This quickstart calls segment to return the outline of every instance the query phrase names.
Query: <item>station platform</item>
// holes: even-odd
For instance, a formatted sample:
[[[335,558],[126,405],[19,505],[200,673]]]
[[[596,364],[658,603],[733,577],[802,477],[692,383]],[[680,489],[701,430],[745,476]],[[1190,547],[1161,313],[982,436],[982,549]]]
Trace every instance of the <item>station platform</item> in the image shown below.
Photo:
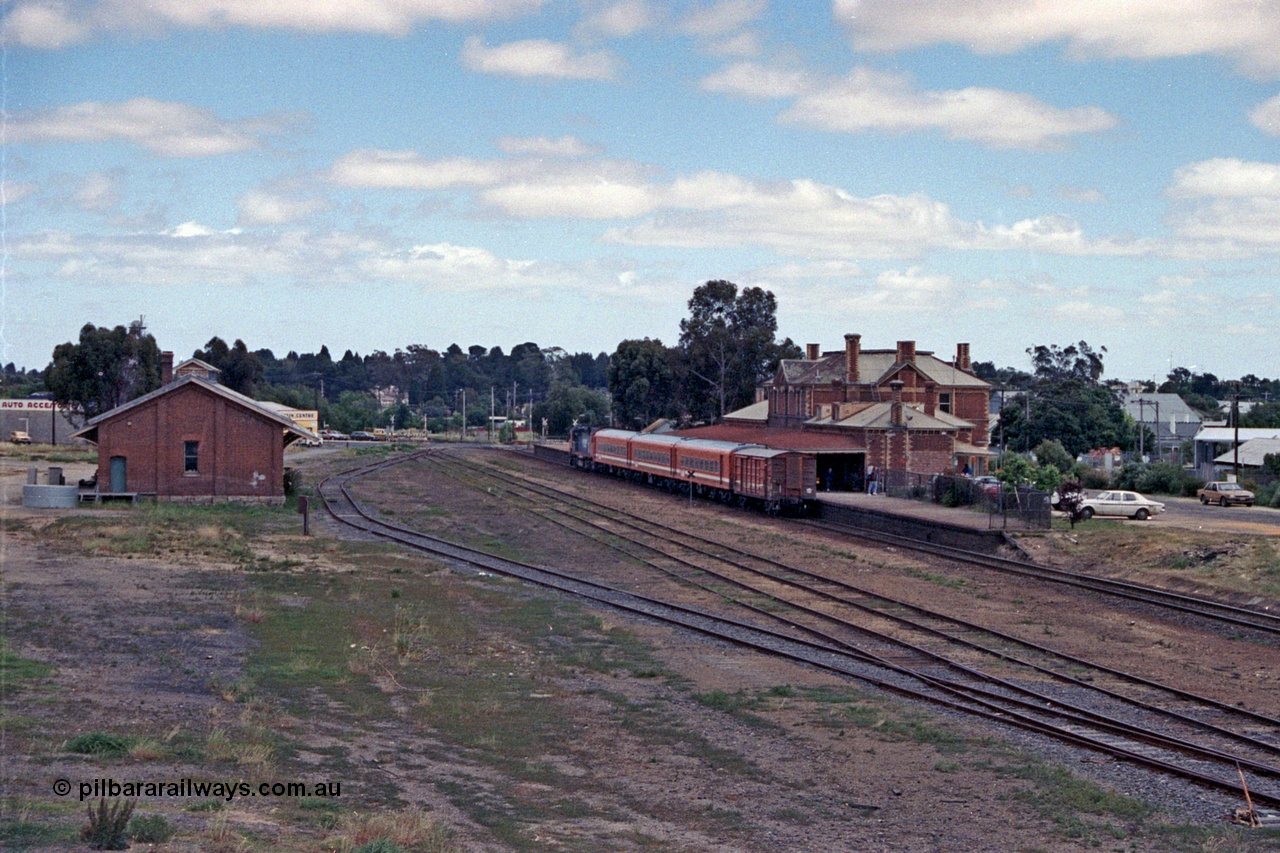
[[[817,502],[819,519],[944,545],[989,553],[994,553],[1007,543],[1005,531],[1024,531],[1028,529],[1016,518],[1006,518],[964,508],[951,508],[932,503],[859,492],[834,492],[821,492]]]

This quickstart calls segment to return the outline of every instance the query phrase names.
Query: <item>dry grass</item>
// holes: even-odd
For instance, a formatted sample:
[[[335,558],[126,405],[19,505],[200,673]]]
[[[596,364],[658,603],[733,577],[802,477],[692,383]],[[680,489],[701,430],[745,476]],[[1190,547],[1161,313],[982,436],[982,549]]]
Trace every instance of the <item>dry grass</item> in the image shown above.
[[[378,814],[356,814],[344,816],[337,831],[324,841],[324,849],[329,849],[342,853],[347,853],[360,847],[380,840],[390,842],[414,853],[453,853],[459,849],[453,842],[449,833],[424,811],[412,809],[398,812],[386,812]]]

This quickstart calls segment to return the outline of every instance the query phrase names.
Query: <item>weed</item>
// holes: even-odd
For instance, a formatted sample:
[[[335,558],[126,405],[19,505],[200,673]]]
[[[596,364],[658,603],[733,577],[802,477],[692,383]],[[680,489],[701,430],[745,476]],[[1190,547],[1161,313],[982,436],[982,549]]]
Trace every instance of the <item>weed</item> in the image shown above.
[[[152,761],[160,759],[164,754],[164,750],[161,744],[157,741],[153,739],[142,739],[131,744],[127,751],[128,756],[133,759],[143,761]]]
[[[174,835],[176,831],[172,824],[163,816],[157,814],[134,817],[129,823],[129,832],[135,841],[146,843],[163,843],[169,841]]]
[[[967,585],[967,581],[963,578],[952,578],[915,569],[906,569],[905,573],[909,575],[939,586],[951,589],[960,589]]]
[[[24,682],[46,677],[55,669],[50,665],[22,658],[10,650],[6,641],[0,637],[0,699],[7,699],[21,689]]]
[[[91,848],[97,850],[121,850],[128,849],[128,825],[136,803],[135,800],[116,800],[109,805],[106,798],[101,798],[96,811],[92,802],[87,805],[88,821],[81,831],[81,839],[89,843]]]
[[[116,734],[97,731],[78,736],[67,742],[66,747],[67,751],[76,753],[93,755],[101,757],[119,757],[125,755],[133,746],[135,742],[132,738]]]
[[[447,831],[436,823],[427,813],[417,810],[344,816],[335,835],[325,839],[324,847],[346,853],[388,853],[410,850],[420,853],[451,853],[457,849]]]

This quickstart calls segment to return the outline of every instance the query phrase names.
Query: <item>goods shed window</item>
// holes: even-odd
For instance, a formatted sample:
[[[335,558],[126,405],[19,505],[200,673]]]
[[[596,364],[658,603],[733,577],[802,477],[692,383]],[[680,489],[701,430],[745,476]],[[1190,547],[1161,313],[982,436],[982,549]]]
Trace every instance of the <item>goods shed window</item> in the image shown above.
[[[199,441],[184,441],[184,473],[189,474],[193,474],[198,473],[199,445]]]

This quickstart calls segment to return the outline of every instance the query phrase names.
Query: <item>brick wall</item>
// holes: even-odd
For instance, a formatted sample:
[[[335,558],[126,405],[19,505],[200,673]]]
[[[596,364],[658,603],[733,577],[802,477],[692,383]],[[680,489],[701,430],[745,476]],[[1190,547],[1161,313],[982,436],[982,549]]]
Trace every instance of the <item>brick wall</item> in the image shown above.
[[[185,385],[98,425],[99,468],[99,488],[104,491],[111,487],[111,457],[126,458],[126,490],[173,500],[236,498],[283,499],[283,427],[195,383]],[[197,464],[195,472],[185,470],[186,442],[197,442]]]

